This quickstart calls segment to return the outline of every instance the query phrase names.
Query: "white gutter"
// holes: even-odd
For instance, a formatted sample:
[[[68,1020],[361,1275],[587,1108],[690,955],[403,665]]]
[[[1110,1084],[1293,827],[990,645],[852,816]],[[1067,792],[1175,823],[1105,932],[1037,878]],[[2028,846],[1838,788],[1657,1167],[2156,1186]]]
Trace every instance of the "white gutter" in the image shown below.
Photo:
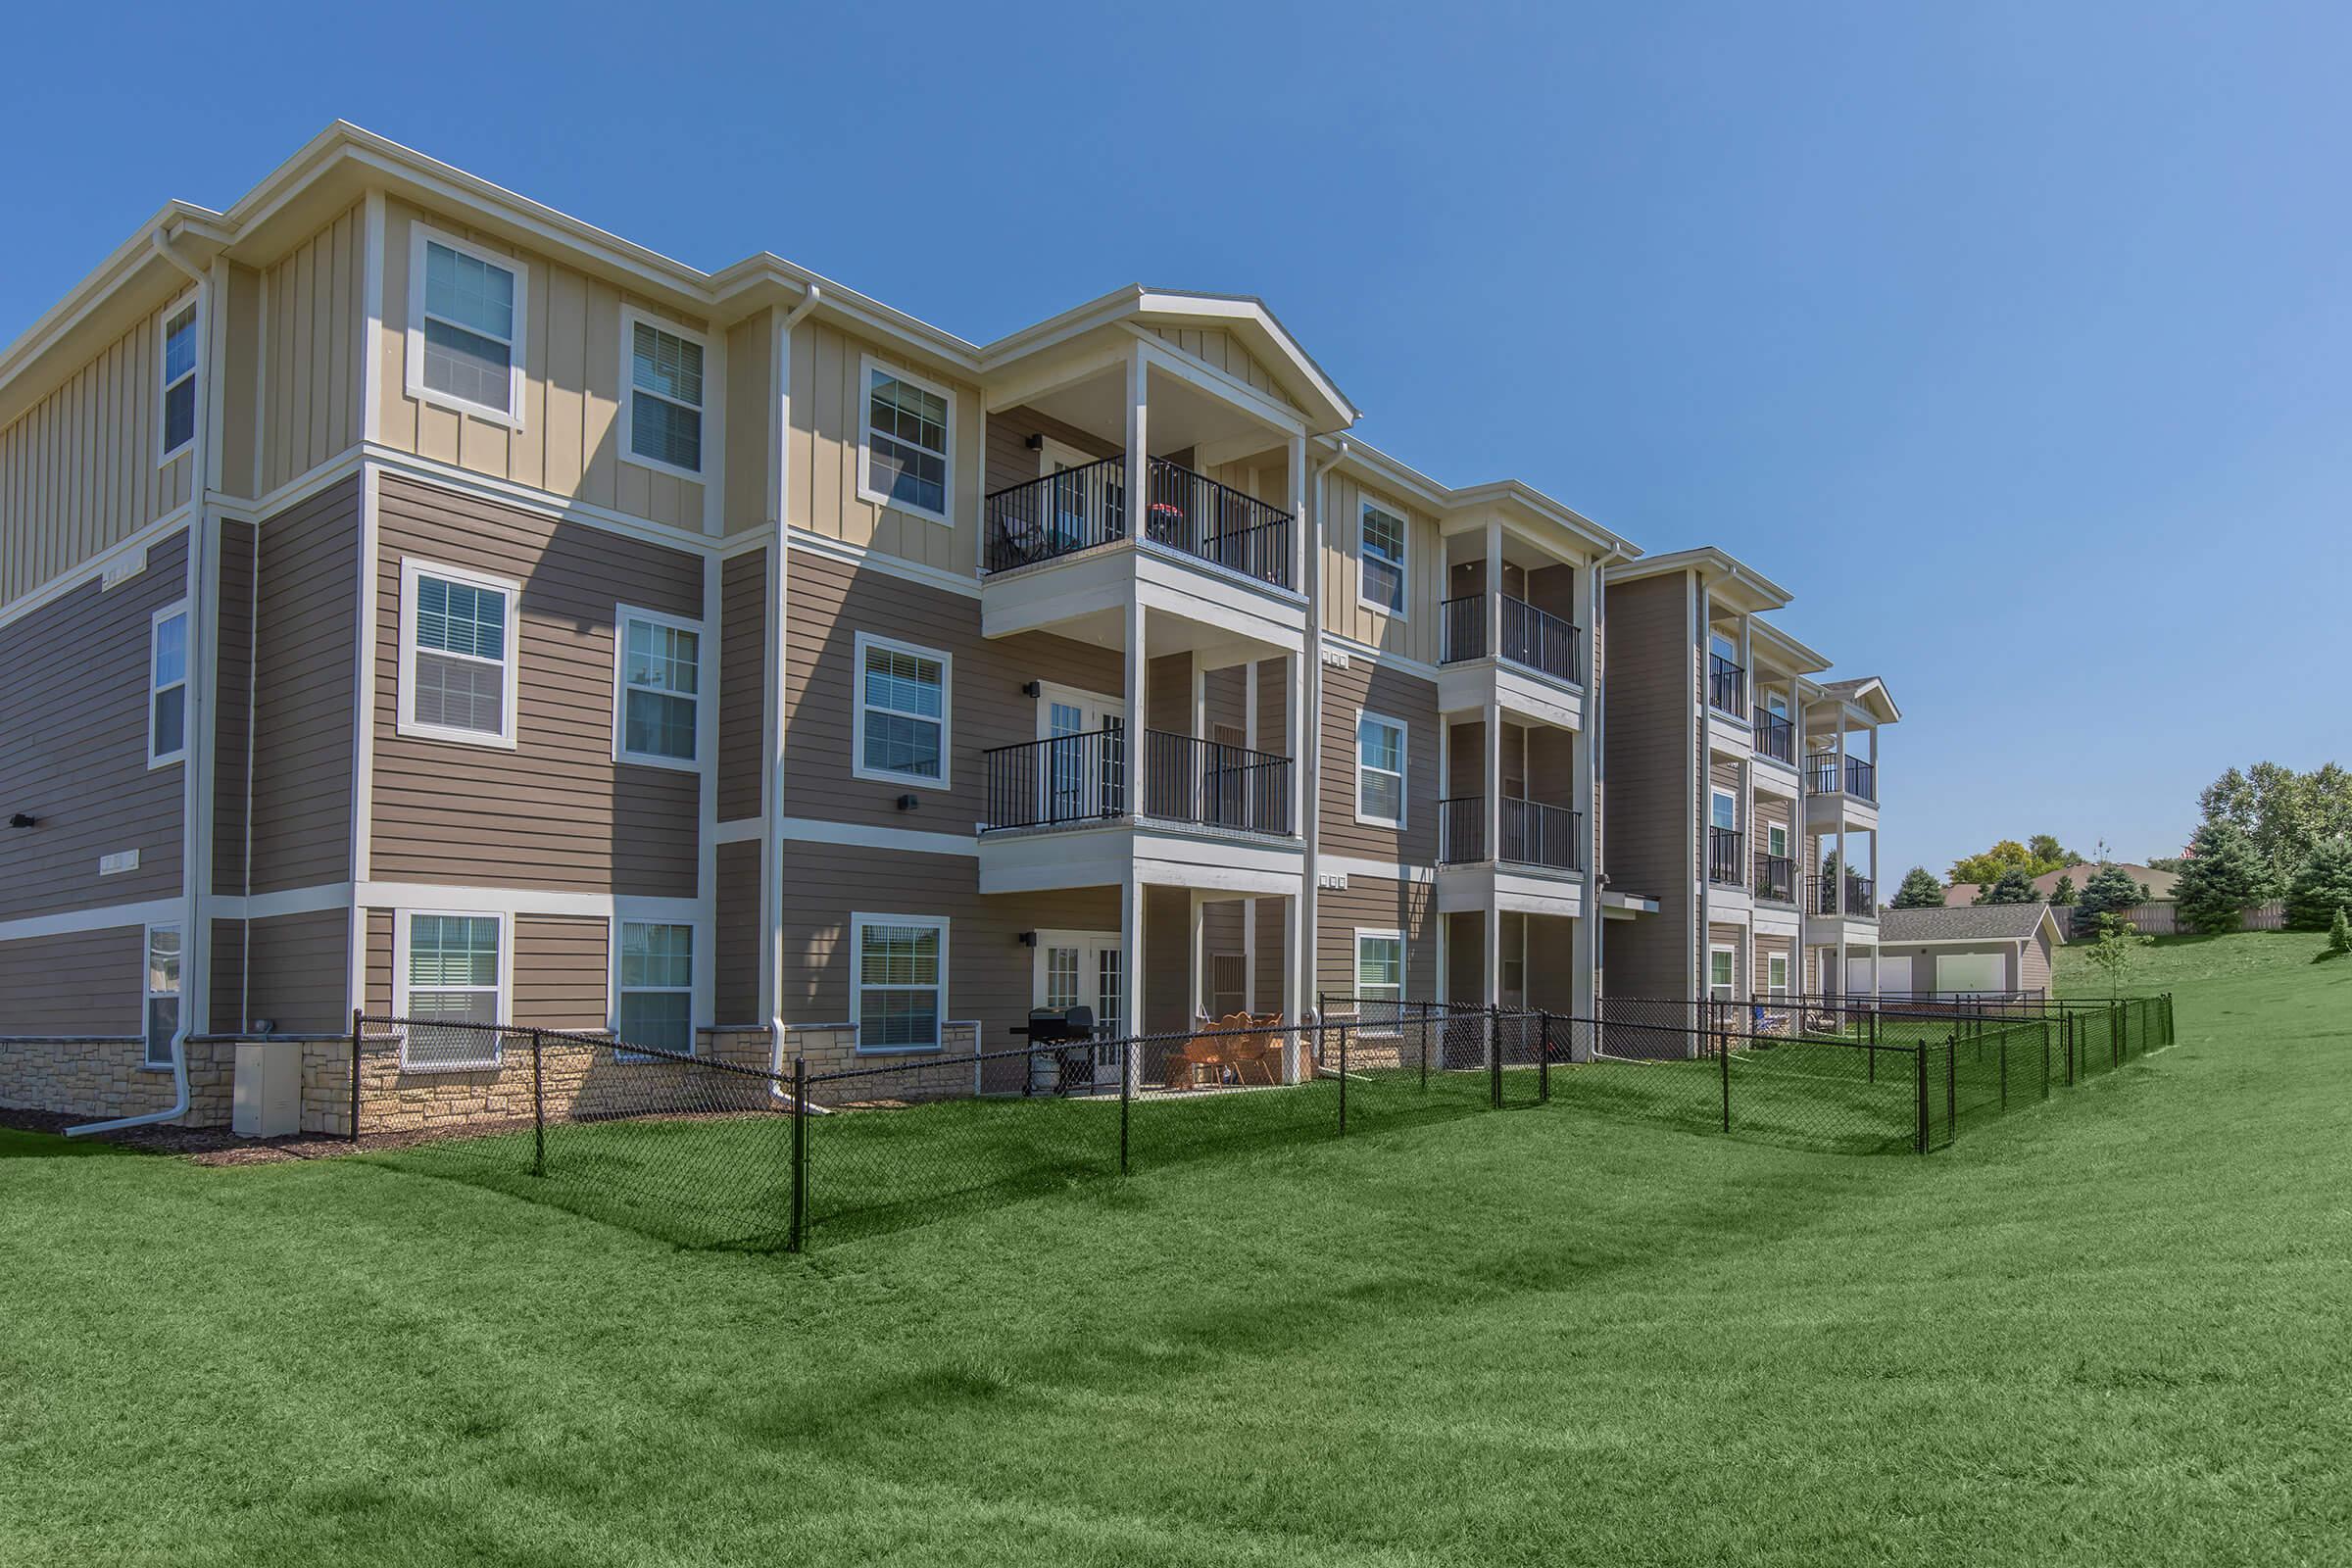
[[[1306,661],[1305,709],[1299,722],[1302,756],[1306,870],[1302,880],[1302,903],[1298,941],[1301,950],[1291,958],[1304,972],[1299,1001],[1302,1010],[1309,997],[1320,999],[1315,956],[1319,951],[1319,792],[1322,678],[1321,571],[1327,501],[1324,487],[1330,470],[1349,455],[1349,442],[1341,436],[1331,457],[1312,466],[1305,489],[1314,515],[1306,539],[1307,626],[1303,657]]]
[[[209,874],[210,857],[199,846],[211,823],[199,820],[200,785],[212,759],[211,640],[207,635],[207,503],[211,423],[218,385],[212,373],[216,324],[211,277],[175,250],[169,224],[151,232],[153,252],[193,280],[197,289],[197,324],[203,364],[190,455],[190,491],[195,506],[187,525],[186,573],[187,629],[186,744],[182,764],[182,853],[180,1013],[171,1044],[173,1101],[165,1109],[67,1127],[64,1134],[74,1137],[174,1120],[186,1114],[191,1102],[186,1056],[188,1037],[197,1031],[199,1004],[209,1004],[210,943],[201,908],[202,879]],[[146,1028],[145,984],[142,979],[140,1005],[142,1039]],[[147,954],[140,954],[144,976]]]

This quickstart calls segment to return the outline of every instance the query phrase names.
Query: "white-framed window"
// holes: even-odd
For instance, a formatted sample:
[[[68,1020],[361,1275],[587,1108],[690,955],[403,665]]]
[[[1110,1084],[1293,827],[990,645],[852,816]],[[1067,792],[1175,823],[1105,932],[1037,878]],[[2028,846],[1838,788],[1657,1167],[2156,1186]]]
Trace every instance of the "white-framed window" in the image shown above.
[[[1767,994],[1775,1002],[1784,1002],[1788,994],[1788,956],[1782,953],[1767,954]]]
[[[1730,946],[1712,946],[1709,952],[1709,995],[1715,1001],[1735,1001],[1737,990],[1736,951]]]
[[[689,923],[616,918],[613,924],[612,1029],[621,1042],[684,1055],[695,1054],[693,1017],[695,927]],[[633,1054],[616,1053],[625,1060]]]
[[[626,461],[690,479],[702,479],[705,396],[705,341],[698,335],[629,308],[622,312],[622,354],[620,428],[625,433],[622,454]]]
[[[949,388],[865,357],[861,363],[859,492],[861,499],[942,522],[951,522],[950,500],[954,469],[954,400]]]
[[[408,558],[402,563],[401,624],[397,728],[404,735],[513,749],[516,734],[520,584],[513,580]]]
[[[185,601],[157,611],[151,618],[151,636],[148,766],[152,768],[183,761],[187,740],[188,656],[189,610]]]
[[[161,324],[160,425],[160,462],[167,462],[191,445],[194,439],[197,388],[198,337],[198,308],[192,300],[169,313]]]
[[[1363,1021],[1366,1034],[1394,1032],[1402,997],[1404,972],[1404,940],[1401,931],[1358,928],[1355,932],[1355,987],[1359,1016]]]
[[[527,310],[527,271],[518,260],[418,224],[412,233],[406,384],[409,396],[518,427],[522,424],[522,374]]]
[[[144,1063],[152,1067],[169,1067],[172,1062],[172,1041],[179,1028],[181,1012],[181,929],[176,925],[148,925],[144,931],[144,984],[143,1024],[145,1037]]]
[[[493,1027],[508,1019],[512,980],[511,919],[495,912],[400,909],[395,916],[394,1013],[408,1022],[402,1042],[402,1065],[428,1068],[462,1068],[494,1065],[501,1059],[502,1035]]]
[[[952,734],[952,657],[946,653],[860,632],[855,636],[856,732],[853,774],[860,779],[949,788]]]
[[[614,757],[619,761],[693,769],[699,764],[702,732],[700,656],[704,643],[701,623],[626,606],[615,607]]]
[[[1360,604],[1401,618],[1406,612],[1407,523],[1402,514],[1367,497],[1359,500]]]
[[[1715,788],[1712,792],[1711,805],[1711,826],[1727,831],[1737,830],[1737,796],[1731,792]]]
[[[1356,734],[1357,754],[1356,820],[1363,823],[1402,828],[1406,813],[1406,760],[1408,753],[1408,730],[1403,722],[1359,710]]]
[[[1767,824],[1767,853],[1772,857],[1785,858],[1788,851],[1788,830],[1787,826],[1778,822]]]
[[[938,1050],[945,1007],[950,920],[941,916],[854,913],[851,932],[851,991],[860,1054]]]

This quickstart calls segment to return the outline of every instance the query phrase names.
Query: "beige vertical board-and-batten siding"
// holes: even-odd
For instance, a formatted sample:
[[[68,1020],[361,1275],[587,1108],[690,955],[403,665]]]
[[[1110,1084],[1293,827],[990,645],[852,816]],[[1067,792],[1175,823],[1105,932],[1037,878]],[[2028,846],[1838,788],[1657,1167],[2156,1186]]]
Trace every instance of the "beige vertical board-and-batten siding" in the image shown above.
[[[194,298],[192,293],[143,319],[0,432],[0,610],[189,502],[194,450],[192,446],[161,465],[162,325],[172,312]]]
[[[809,318],[795,329],[790,358],[791,383],[786,515],[791,525],[914,563],[969,576],[976,571],[982,463],[978,398],[974,390]],[[861,499],[859,492],[861,413],[865,399],[862,362],[870,354],[884,368],[899,369],[952,393],[950,505],[953,525]]]
[[[1444,539],[1428,515],[1387,494],[1360,485],[1352,476],[1335,468],[1323,478],[1329,496],[1322,564],[1322,624],[1326,631],[1427,664],[1437,663],[1441,653],[1439,622],[1446,579]],[[1360,604],[1361,569],[1359,502],[1366,498],[1407,520],[1406,614],[1399,618]]]
[[[619,604],[700,620],[703,558],[386,473],[380,477],[371,871],[378,879],[589,890],[627,896],[695,897],[697,892],[700,796],[695,772],[615,761],[612,755],[615,610]],[[400,736],[396,724],[402,562],[411,557],[520,581],[517,743],[514,750]],[[712,723],[714,704],[705,703],[701,721]]]
[[[354,445],[361,439],[366,264],[364,208],[357,204],[268,269],[261,296],[261,466],[255,493],[266,495]]]
[[[698,534],[705,526],[704,484],[622,461],[619,423],[623,307],[673,322],[706,342],[705,472],[715,465],[721,444],[709,438],[723,421],[713,416],[725,391],[716,376],[719,356],[701,320],[679,320],[652,302],[486,235],[419,214],[405,203],[387,202],[383,295],[385,318],[379,374],[380,439],[387,447]],[[413,234],[420,220],[426,226],[516,260],[524,271],[522,385],[519,427],[416,399],[408,393],[407,361]]]
[[[94,575],[0,629],[0,810],[36,817],[32,829],[0,830],[0,920],[172,897],[180,895],[184,761],[149,767],[150,668],[153,615],[184,596],[187,533],[183,528],[148,547],[146,569],[107,590]],[[137,868],[101,876],[100,857],[137,851]]]
[[[1148,329],[1164,342],[1242,382],[1282,405],[1297,410],[1298,405],[1282,389],[1273,374],[1227,330],[1219,327],[1192,328],[1157,323]]]

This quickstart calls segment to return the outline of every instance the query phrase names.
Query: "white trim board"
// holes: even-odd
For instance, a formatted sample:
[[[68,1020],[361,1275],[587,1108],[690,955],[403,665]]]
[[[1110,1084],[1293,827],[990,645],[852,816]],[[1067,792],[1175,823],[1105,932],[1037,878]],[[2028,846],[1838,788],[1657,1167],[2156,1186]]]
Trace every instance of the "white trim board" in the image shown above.
[[[976,832],[965,835],[811,818],[787,816],[778,819],[779,840],[783,841],[976,858],[980,849]]]

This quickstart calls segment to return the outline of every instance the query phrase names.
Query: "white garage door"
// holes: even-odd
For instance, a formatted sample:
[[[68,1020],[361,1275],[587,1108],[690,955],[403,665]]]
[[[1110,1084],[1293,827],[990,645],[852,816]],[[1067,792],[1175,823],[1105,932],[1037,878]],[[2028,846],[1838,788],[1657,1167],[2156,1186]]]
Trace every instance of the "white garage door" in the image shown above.
[[[2004,959],[2000,954],[1975,954],[1971,955],[1940,955],[1936,958],[1936,988],[1939,993],[1990,993],[2006,990]]]
[[[1910,956],[1886,956],[1881,958],[1879,968],[1879,990],[1882,995],[1899,996],[1911,991],[1913,986],[1912,973],[1913,961]]]

